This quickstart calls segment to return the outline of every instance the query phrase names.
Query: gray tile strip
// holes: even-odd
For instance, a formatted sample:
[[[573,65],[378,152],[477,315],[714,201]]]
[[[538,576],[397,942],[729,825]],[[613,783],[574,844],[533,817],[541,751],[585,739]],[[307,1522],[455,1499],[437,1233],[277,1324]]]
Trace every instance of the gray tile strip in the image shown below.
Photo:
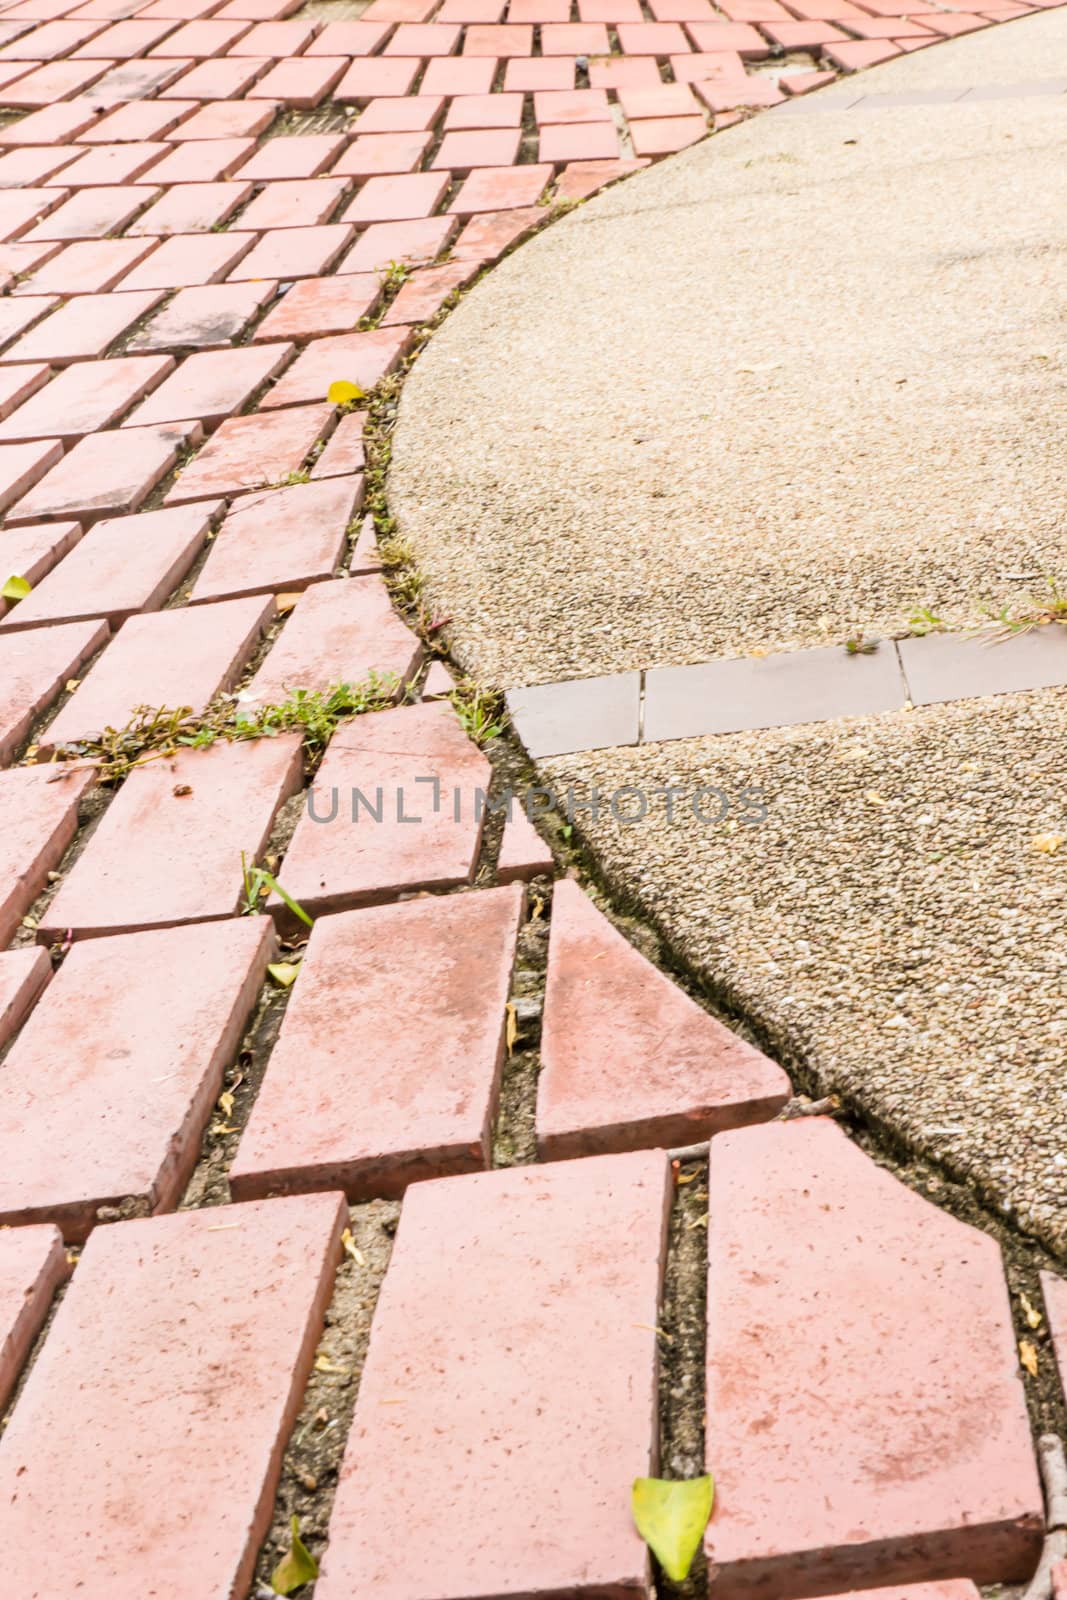
[[[1067,94],[1067,79],[1057,78],[1026,83],[984,85],[966,88],[936,89],[867,95],[857,92],[854,99],[832,98],[819,92],[783,102],[769,110],[774,116],[839,112],[858,109],[866,110],[957,103],[969,104],[975,101],[997,99],[1024,99]]]
[[[873,653],[849,655],[841,646],[756,657],[718,660],[699,665],[656,669],[646,673],[644,738],[646,742],[704,734],[718,734],[823,721],[845,716],[865,715],[899,708],[906,700],[906,688],[893,641],[883,641]]]
[[[531,756],[537,758],[619,746],[789,726],[895,711],[909,702],[921,706],[1067,685],[1067,627],[1051,623],[1019,634],[932,634],[922,638],[882,641],[875,653],[850,655],[838,646],[648,670],[644,675],[637,671],[508,691],[507,701],[517,733]]]
[[[538,758],[579,752],[583,750],[637,744],[639,739],[641,673],[631,672],[508,691],[507,702],[515,729],[531,757]]]

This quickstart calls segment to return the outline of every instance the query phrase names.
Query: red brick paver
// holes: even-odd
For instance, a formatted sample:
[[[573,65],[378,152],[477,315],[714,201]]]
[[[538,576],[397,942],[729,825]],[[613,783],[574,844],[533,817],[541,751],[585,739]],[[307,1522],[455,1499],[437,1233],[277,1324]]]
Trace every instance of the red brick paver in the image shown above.
[[[301,590],[311,583],[328,578],[339,568],[345,547],[348,527],[361,502],[362,479],[301,484],[234,499],[190,596],[193,603],[251,594]]]
[[[75,834],[79,802],[94,781],[92,771],[59,774],[44,765],[0,771],[0,941],[7,945]]]
[[[55,1292],[70,1271],[59,1233],[53,1227],[41,1226],[0,1232],[0,1407],[5,1406],[21,1369],[44,1320]]]
[[[106,641],[109,632],[103,623],[83,622],[47,628],[40,633],[12,632],[7,628],[0,636],[0,765],[7,765],[20,744],[24,742],[34,720],[77,674],[82,666]]]

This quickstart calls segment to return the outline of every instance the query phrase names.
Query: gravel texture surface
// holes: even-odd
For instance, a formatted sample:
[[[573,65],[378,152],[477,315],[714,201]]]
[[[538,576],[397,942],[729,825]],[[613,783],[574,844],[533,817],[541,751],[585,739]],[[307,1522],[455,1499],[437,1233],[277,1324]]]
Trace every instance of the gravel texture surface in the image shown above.
[[[983,600],[1000,605],[1062,566],[1065,439],[1057,284],[1063,284],[1063,95],[758,117],[610,190],[534,239],[480,283],[434,337],[404,390],[391,482],[391,502],[430,582],[435,610],[452,618],[455,655],[480,678],[506,687],[626,668],[843,640],[856,632],[896,631],[923,605],[955,625],[975,618]],[[1067,50],[1067,10],[945,43],[852,80],[864,93],[1046,79]]]
[[[1059,1253],[1067,1253],[1067,799],[1063,779],[1067,697],[1059,690],[820,726],[688,741],[553,760],[542,765],[554,786],[588,800],[591,788],[678,786],[671,823],[663,796],[650,798],[645,820],[621,825],[602,804],[600,819],[577,818],[619,902],[650,917],[679,957],[718,997],[739,1008],[804,1088],[820,1094],[836,1091],[918,1151],[975,1184],[988,1200]],[[717,786],[731,804],[721,823],[697,822],[689,798],[703,786]],[[714,818],[723,803],[706,793],[700,808]],[[1048,835],[1066,837],[1050,854]],[[632,795],[616,809],[639,808]]]

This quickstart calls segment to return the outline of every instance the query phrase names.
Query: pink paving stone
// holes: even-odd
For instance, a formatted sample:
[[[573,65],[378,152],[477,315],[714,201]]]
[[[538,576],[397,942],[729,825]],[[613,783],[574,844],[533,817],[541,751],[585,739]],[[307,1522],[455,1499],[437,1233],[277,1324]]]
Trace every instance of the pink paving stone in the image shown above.
[[[787,50],[806,50],[819,53],[823,45],[837,41],[846,42],[849,36],[833,23],[818,21],[801,21],[789,20],[784,22],[769,23],[762,25],[762,31],[769,40]]]
[[[585,23],[573,24],[546,24],[541,30],[541,48],[543,56],[575,57],[579,55],[592,55],[607,54],[611,51],[608,35],[605,25]]]
[[[708,79],[694,80],[695,91],[712,112],[730,111],[741,106],[761,106],[778,104],[784,96],[772,81],[751,77],[745,82],[735,82],[725,78],[720,81]]]
[[[114,798],[41,921],[39,936],[45,943],[65,939],[69,929],[78,937],[233,918],[242,900],[241,852],[252,862],[261,860],[277,810],[302,784],[302,753],[299,735],[284,734],[272,739],[220,744],[202,750],[182,750],[172,760],[156,761],[134,769]],[[46,773],[49,767],[24,770]]]
[[[0,187],[11,188],[46,186],[45,181],[74,160],[78,153],[77,148],[43,149],[29,147],[15,149],[0,158]]]
[[[0,419],[9,417],[11,413],[45,384],[51,375],[51,370],[44,362],[22,366],[0,367]]]
[[[520,806],[516,806],[505,824],[496,870],[497,881],[504,884],[523,879],[552,874],[554,863],[552,853],[525,815]]]
[[[422,661],[421,644],[394,609],[382,579],[375,574],[358,579],[342,578],[312,585],[303,592],[268,656],[247,687],[247,694],[265,704],[279,703],[300,688],[313,692],[344,683],[355,685],[366,681],[373,675],[398,685],[408,682]]]
[[[0,512],[4,512],[42,478],[49,469],[61,459],[62,447],[58,439],[30,443],[0,444]]]
[[[511,166],[518,158],[521,135],[519,128],[452,132],[446,133],[431,164],[432,169],[446,169],[459,174],[466,174],[476,168],[503,167]]]
[[[246,21],[219,21],[211,19],[189,22],[171,34],[150,52],[153,57],[189,57],[198,61],[220,55],[226,51],[249,31],[250,24]]]
[[[350,413],[341,417],[333,434],[311,471],[311,479],[315,480],[341,476],[348,477],[363,471],[364,463],[363,429],[366,421],[366,413]],[[363,570],[358,560],[359,551],[358,546],[349,570],[354,571]],[[362,536],[358,544],[363,543]]]
[[[874,40],[828,45],[823,52],[828,59],[843,70],[851,72],[871,66],[900,54],[900,48],[889,40],[872,41]]]
[[[339,174],[364,177],[381,174],[401,174],[416,171],[434,139],[430,132],[372,134],[357,136],[344,152],[332,170]]]
[[[541,163],[506,169],[479,169],[472,172],[466,179],[449,207],[450,212],[463,216],[477,213],[529,207],[536,204],[553,174],[553,165]]]
[[[228,1177],[236,1199],[340,1187],[351,1201],[401,1195],[412,1182],[487,1168],[505,1049],[505,1014],[524,895],[520,887],[414,901],[320,919],[312,932],[291,1001],[256,1104]],[[346,1114],[355,1097],[361,1109],[357,1120]]]
[[[135,101],[126,103],[100,117],[95,125],[87,129],[80,137],[80,143],[87,144],[133,142],[161,139],[198,108],[196,101]]]
[[[575,63],[570,58],[516,58],[508,61],[505,68],[504,91],[535,92],[539,90],[560,91],[573,89],[575,79]]]
[[[703,23],[686,23],[686,30],[692,39],[694,47],[698,52],[713,53],[724,51],[736,52],[744,59],[762,59],[770,54],[767,42],[756,28],[748,24],[728,22],[717,22]]]
[[[0,1079],[0,1216],[6,1226],[52,1221],[70,1242],[83,1242],[107,1208],[133,1202],[141,1216],[174,1210],[197,1159],[203,1132],[276,948],[270,919],[252,918],[129,934],[80,943],[73,948],[7,1056]],[[27,1121],[33,1121],[34,1139],[26,1139]]]
[[[420,698],[425,701],[446,699],[455,691],[456,681],[446,664],[439,660],[433,660],[430,664],[420,691]]]
[[[129,182],[141,176],[169,147],[163,142],[101,144],[88,149],[72,164],[66,167],[62,180],[53,180],[54,185],[72,188],[102,186]]]
[[[402,175],[369,177],[342,215],[342,220],[361,225],[380,222],[398,222],[428,217],[435,211],[447,194],[450,180],[447,174],[425,173],[411,173]]]
[[[464,733],[450,705],[422,704],[358,717],[334,733],[313,787],[314,813],[302,815],[279,874],[288,893],[314,915],[387,901],[415,889],[442,889],[473,881],[483,821],[475,812],[478,792],[486,792],[490,769],[484,756]],[[440,779],[440,806],[435,812],[433,783],[416,783],[419,777]],[[330,820],[333,789],[338,795],[337,815]],[[361,589],[371,578],[347,580]],[[421,818],[417,825],[400,819]],[[352,821],[354,804],[360,814]]]
[[[24,243],[12,242],[0,243],[0,273],[12,277],[31,271],[58,252],[62,245],[60,240],[34,243]],[[0,317],[4,329],[8,328],[11,302],[2,302],[5,315]],[[4,331],[0,331],[0,341],[10,336]]]
[[[427,22],[436,9],[437,0],[373,0],[364,14],[364,19],[373,22]]]
[[[33,187],[19,190],[4,190],[0,195],[0,230],[5,240],[12,240],[27,232],[33,225],[48,217],[65,197],[64,191],[45,187]]]
[[[392,24],[369,22],[358,20],[341,20],[328,22],[317,37],[308,47],[305,54],[312,57],[321,55],[332,56],[363,57],[373,54],[389,35],[392,30]]]
[[[444,125],[446,131],[470,129],[506,128],[520,128],[522,120],[524,98],[521,94],[493,93],[484,95],[458,96],[450,102]]]
[[[764,79],[750,79],[740,55],[735,52],[723,51],[710,53],[695,53],[688,56],[671,57],[671,67],[678,82],[689,84],[705,81],[724,82],[746,88],[753,82],[758,92],[764,85]]]
[[[460,58],[436,58],[428,62],[419,90],[419,95],[455,97],[491,93],[498,67],[497,57],[467,56]]]
[[[607,1594],[647,1597],[651,1592],[647,1551],[631,1524],[626,1483],[655,1469],[657,1385],[655,1344],[669,1189],[665,1156],[656,1152],[483,1173],[416,1185],[407,1195],[386,1282],[380,1297],[333,1510],[316,1600],[345,1600],[371,1592],[379,1600],[469,1596],[501,1591],[499,1529],[507,1527],[507,1593],[550,1600]]]
[[[219,19],[234,18],[259,21],[275,21],[285,19],[301,9],[301,0],[229,0],[229,3],[223,5],[212,13]]]
[[[156,248],[156,240],[148,238],[135,239],[93,239],[68,244],[20,284],[15,292],[70,295],[81,292],[92,293],[103,292],[113,287]]]
[[[5,353],[4,361],[46,361],[56,365],[66,365],[75,360],[100,358],[114,341],[158,304],[163,295],[158,291],[79,296],[54,311],[43,321],[36,321],[39,309],[28,319],[37,323]]]
[[[480,268],[481,262],[450,262],[450,263],[416,272],[403,285],[382,320],[382,327],[422,323],[432,319],[454,293],[471,281]]]
[[[353,60],[347,72],[334,90],[333,99],[342,102],[364,103],[378,97],[400,97],[410,93],[421,64],[420,60],[372,57]]]
[[[287,227],[266,232],[250,252],[229,275],[229,281],[270,278],[283,281],[315,276],[329,272],[355,235],[352,225],[338,223],[314,227]]]
[[[39,948],[27,947],[0,953],[0,1047],[5,1046],[19,1028],[52,976],[52,968],[47,953]],[[3,1370],[4,1346],[0,1341],[0,1374]],[[6,1238],[0,1234],[0,1249]],[[0,1406],[6,1397],[0,1396]]]
[[[544,127],[539,136],[539,159],[545,162],[560,164],[573,160],[614,159],[620,155],[619,138],[613,123],[595,123],[591,124],[561,124]]]
[[[323,102],[343,76],[349,64],[346,57],[293,57],[278,62],[248,93],[251,98],[265,98],[289,107],[309,109]]]
[[[115,64],[85,92],[85,99],[106,111],[120,103],[134,101],[160,92],[181,77],[194,63],[188,59],[140,60]]]
[[[424,24],[402,23],[395,30],[384,48],[383,55],[387,57],[393,56],[426,58],[452,55],[458,47],[462,28],[454,24],[428,23]]]
[[[320,179],[281,181],[264,185],[241,217],[241,227],[250,231],[280,228],[300,228],[317,226],[327,221],[352,186],[344,179]]]
[[[66,368],[46,387],[0,424],[0,440],[41,439],[58,434],[67,442],[112,424],[164,378],[174,365],[171,357],[159,355],[121,358],[103,363],[79,363]]]
[[[12,576],[22,577],[34,587],[72,550],[82,536],[81,526],[76,521],[28,525],[6,530],[0,538],[0,565],[4,570],[0,585]],[[0,600],[0,619],[8,617],[18,603]]]
[[[317,21],[295,20],[272,20],[258,22],[231,47],[229,54],[243,56],[285,58],[298,58],[319,31],[320,25]],[[216,17],[215,21],[228,19]]]
[[[358,134],[393,132],[427,132],[439,122],[445,102],[444,96],[420,95],[406,98],[379,98],[369,101],[361,112],[356,127]],[[493,99],[506,98],[502,96],[488,96]]]
[[[190,596],[191,604],[236,596],[301,590],[309,584],[330,578],[340,565],[344,554],[348,527],[362,500],[362,478],[305,483],[235,499],[211,549]]]
[[[836,80],[836,74],[832,72],[811,72],[785,75],[779,79],[779,84],[785,93],[792,96],[798,96],[819,89]]]
[[[785,20],[790,14],[778,0],[718,0],[718,8],[729,20],[756,23],[768,21]]]
[[[172,87],[161,91],[163,98],[177,97],[206,101],[230,100],[239,97],[274,64],[269,60],[249,60],[241,58],[228,58],[202,62],[187,73]]]
[[[176,26],[175,22],[164,19],[120,20],[94,37],[91,42],[80,47],[71,54],[76,58],[85,58],[127,60],[141,55],[172,33]]]
[[[686,1145],[725,1128],[734,1128],[775,1115],[790,1095],[789,1081],[779,1067],[701,1008],[626,941],[575,882],[563,879],[555,887],[541,1047],[542,1071],[538,1086],[537,1125],[539,1155],[545,1160],[637,1148],[651,1144]]]
[[[30,632],[0,634],[0,765],[7,765],[26,738],[36,717],[56,698],[66,683],[107,640],[108,628],[101,622],[82,622]]]
[[[113,628],[135,613],[158,609],[179,584],[207,541],[212,524],[222,510],[223,502],[219,501],[154,511],[98,522],[67,557],[0,623],[0,642],[11,629],[39,628],[43,624],[92,618],[105,618]]]
[[[53,1228],[45,1226],[4,1231],[0,1236],[0,1408],[6,1406],[20,1372],[43,1325],[56,1290],[70,1271],[59,1233]]]
[[[255,149],[256,141],[251,138],[219,139],[190,141],[173,145],[168,155],[155,164],[149,175],[152,182],[166,185],[182,183],[212,183],[232,177],[245,159]]]
[[[344,146],[344,136],[326,134],[320,135],[286,136],[271,139],[262,144],[256,154],[242,166],[236,176],[258,182],[280,179],[312,178],[327,168]]]
[[[61,60],[46,64],[18,79],[16,83],[4,87],[3,94],[5,106],[31,110],[52,105],[55,101],[70,98],[102,77],[114,63],[105,60],[89,61],[75,61]]]
[[[380,573],[383,565],[379,554],[373,517],[368,515],[363,518],[361,530],[349,562],[349,572],[353,575],[360,575],[370,573]]]
[[[345,1213],[339,1195],[320,1195],[125,1222],[94,1232],[0,1447],[0,1488],[12,1537],[21,1543],[10,1562],[12,1594],[73,1594],[148,1597],[163,1573],[187,1597],[244,1593],[251,1582],[259,1546],[270,1525],[283,1451],[298,1410],[331,1293]],[[59,1496],[65,1515],[49,1539],[32,1549],[29,1530],[41,1527]],[[86,1440],[95,1440],[93,1471],[85,1471]],[[192,1528],[212,1530],[209,1539],[190,1538]]]
[[[79,801],[94,782],[93,771],[65,773],[59,778],[53,769],[43,765],[0,772],[0,943],[7,944],[47,881],[47,873],[56,868],[76,830]]]
[[[250,100],[246,101],[217,101],[206,104],[191,116],[179,123],[169,135],[171,142],[184,142],[190,140],[242,138],[255,137],[269,126],[277,111],[277,105]]]
[[[625,57],[625,58],[590,60],[588,76],[591,87],[618,89],[624,86],[644,85],[651,86],[660,84],[662,80],[657,59],[650,57]]]
[[[612,122],[612,113],[606,92],[602,88],[570,91],[540,91],[534,93],[534,115],[538,127],[548,124],[567,123],[593,123]]]
[[[28,241],[101,239],[118,232],[157,194],[147,187],[130,186],[112,187],[77,191],[37,224],[33,230],[24,236]],[[61,190],[43,192],[61,195]]]
[[[918,38],[931,43],[936,36],[930,26],[904,18],[888,17],[848,19],[846,24],[849,33],[859,38],[872,39],[892,38],[898,41],[906,37]],[[820,27],[831,28],[831,24],[811,24],[811,28]],[[837,30],[837,37],[844,39],[846,35]]]
[[[705,118],[702,114],[689,116],[630,121],[630,130],[634,151],[639,156],[665,155],[683,149],[704,137],[708,130]]]
[[[641,22],[644,18],[639,0],[578,0],[578,16],[582,22],[633,23]],[[659,17],[656,20],[676,20]],[[654,15],[656,7],[650,7]]]
[[[9,522],[32,522],[47,518],[72,518],[84,520],[138,510],[156,484],[172,469],[181,450],[198,439],[201,433],[197,423],[176,423],[134,430],[108,431],[83,437],[8,513]]]
[[[617,30],[621,47],[625,55],[666,57],[672,54],[686,51],[689,47],[685,32],[677,22],[640,22],[631,24],[621,23]]]
[[[259,388],[283,368],[293,352],[292,344],[265,344],[261,346],[241,346],[233,350],[203,350],[186,358],[179,368],[135,410],[125,426],[143,426],[148,422],[177,422],[184,418],[194,418],[212,428],[236,411],[242,411]]]
[[[483,57],[493,59],[504,59],[517,56],[527,57],[533,54],[533,29],[531,25],[487,24],[473,24],[466,28],[463,46],[463,55],[470,57]],[[567,53],[559,51],[549,52],[544,49],[542,33],[542,53]]]
[[[198,715],[219,693],[232,688],[275,614],[274,600],[255,596],[224,601],[211,606],[156,611],[130,616],[40,739],[42,748],[55,749],[109,728],[120,730],[126,726],[140,707],[173,710],[184,706]]]
[[[907,1583],[967,1570],[978,1584],[1024,1581],[1033,1570],[1042,1542],[1043,1510],[999,1249],[995,1241],[932,1206],[875,1163],[827,1119],[811,1119],[724,1134],[712,1140],[710,1164],[707,1408],[707,1460],[715,1462],[716,1508],[705,1539],[723,1597]]]
[[[220,182],[214,183],[176,185],[168,189],[164,196],[135,219],[126,230],[127,236],[150,235],[158,238],[174,235],[209,232],[223,224],[253,191],[253,185],[246,183]]]
[[[70,54],[80,45],[102,33],[106,26],[102,21],[84,20],[79,21],[57,20],[44,23],[33,29],[31,35],[22,37],[0,47],[0,62],[24,60],[38,62],[55,60]],[[107,58],[107,51],[100,51],[98,59]]]
[[[432,261],[446,248],[458,229],[458,219],[448,216],[439,216],[392,224],[373,224],[364,231],[336,270],[343,274],[361,274],[386,271],[394,261],[415,264]]]
[[[128,350],[216,349],[227,347],[239,336],[274,294],[277,285],[270,282],[261,284],[241,284],[195,287],[179,291],[160,314],[130,339]]]
[[[866,1600],[980,1600],[979,1591],[971,1581],[960,1579],[950,1579],[939,1582],[904,1584],[886,1588],[854,1591],[850,1594],[832,1597],[827,1600],[860,1600],[860,1595]]]
[[[975,14],[960,13],[952,16],[944,15],[925,16],[924,19],[932,31],[947,38],[978,30],[989,25],[988,18]]]
[[[249,251],[255,242],[255,233],[223,232],[176,235],[160,242],[152,254],[123,278],[121,285],[122,290],[173,289],[214,283],[225,277]]]
[[[356,330],[361,320],[373,312],[381,299],[382,283],[378,277],[369,274],[361,276],[306,279],[293,285],[254,332],[253,341],[279,338],[304,339],[320,335],[351,332]]]
[[[507,20],[511,23],[564,23],[569,20],[571,9],[570,0],[510,0],[507,10]]]
[[[849,0],[786,0],[786,10],[798,18],[804,20],[820,20],[827,21],[840,20],[864,14]],[[909,11],[917,13],[921,8],[917,5],[909,6]]]
[[[689,87],[683,84],[661,84],[653,87],[621,87],[618,92],[618,100],[628,120],[633,119],[673,118],[702,112],[701,107]]]
[[[354,383],[367,392],[396,368],[412,343],[411,329],[391,328],[359,332],[312,341],[260,402],[261,413],[279,407],[298,406],[325,399],[331,383],[342,380]]]
[[[164,499],[169,504],[256,489],[279,482],[301,467],[316,441],[330,430],[335,415],[332,407],[324,404],[289,408],[279,412],[235,417],[225,421],[189,465],[184,468]]]
[[[1056,1361],[1062,1382],[1067,1372],[1067,1281],[1054,1274],[1042,1272],[1040,1276],[1041,1287]],[[1067,1563],[1060,1563],[1053,1575],[1053,1591],[1056,1600],[1067,1590]]]

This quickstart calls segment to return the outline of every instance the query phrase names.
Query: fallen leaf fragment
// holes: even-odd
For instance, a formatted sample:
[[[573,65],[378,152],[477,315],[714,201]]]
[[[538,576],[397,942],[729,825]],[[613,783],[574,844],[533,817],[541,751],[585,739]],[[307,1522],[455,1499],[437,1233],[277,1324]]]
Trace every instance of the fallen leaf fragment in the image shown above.
[[[327,401],[332,404],[339,405],[348,404],[365,398],[365,392],[355,383],[345,380],[337,380],[330,384],[327,393]]]
[[[341,1235],[342,1247],[347,1255],[360,1266],[365,1266],[365,1257],[356,1245],[350,1229],[346,1228]]]
[[[271,977],[283,988],[288,988],[294,983],[300,969],[299,963],[280,962],[267,965],[267,970]]]
[[[1031,840],[1031,847],[1040,853],[1055,854],[1065,842],[1065,835],[1056,833],[1035,834]]]
[[[31,584],[23,577],[16,575],[10,575],[0,589],[0,598],[16,602],[27,597],[31,591]]]
[[[1041,1312],[1036,1309],[1024,1293],[1020,1293],[1019,1298],[1020,1305],[1027,1325],[1033,1330],[1037,1330],[1041,1325],[1043,1320]]]
[[[290,1549],[274,1569],[271,1579],[271,1586],[275,1593],[286,1596],[318,1576],[318,1564],[299,1537],[299,1518],[293,1514],[290,1525]]]
[[[685,1581],[712,1511],[714,1492],[713,1479],[709,1474],[695,1479],[671,1481],[652,1478],[636,1478],[632,1486],[631,1507],[635,1527],[656,1557],[668,1578],[675,1582]]]
[[[1029,1375],[1033,1378],[1038,1377],[1038,1358],[1037,1349],[1030,1340],[1019,1340],[1019,1355],[1021,1364]]]
[[[507,1056],[511,1057],[518,1034],[518,1027],[515,1004],[509,1001],[506,1006],[506,1042]]]

